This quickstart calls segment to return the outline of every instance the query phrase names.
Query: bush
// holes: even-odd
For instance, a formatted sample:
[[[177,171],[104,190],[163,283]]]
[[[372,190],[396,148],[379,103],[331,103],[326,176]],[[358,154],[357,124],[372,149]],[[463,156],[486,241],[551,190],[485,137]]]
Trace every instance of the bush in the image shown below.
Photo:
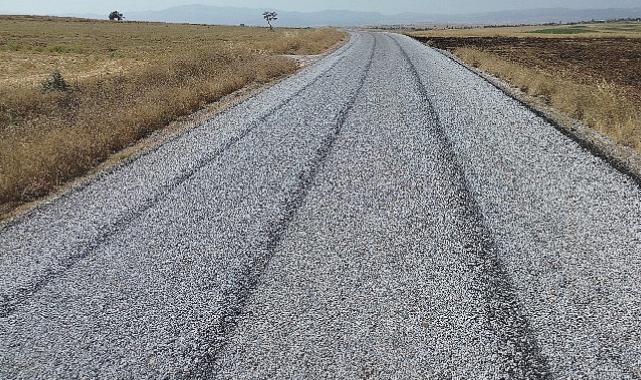
[[[43,92],[53,92],[55,91],[60,92],[64,92],[69,91],[70,87],[60,72],[57,70],[51,73],[49,78],[42,83]]]

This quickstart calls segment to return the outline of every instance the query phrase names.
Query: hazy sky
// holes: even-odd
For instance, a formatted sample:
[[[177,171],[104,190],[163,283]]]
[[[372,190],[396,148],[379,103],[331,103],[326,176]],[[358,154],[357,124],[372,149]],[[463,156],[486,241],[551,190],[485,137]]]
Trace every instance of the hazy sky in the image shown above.
[[[463,13],[489,11],[505,9],[523,9],[551,7],[586,8],[641,7],[641,0],[496,0],[234,0],[121,0],[99,1],[77,0],[0,0],[0,12],[17,13],[50,14],[75,13],[95,13],[102,14],[115,8],[122,11],[155,10],[167,8],[175,5],[194,4],[259,8],[269,8],[299,11],[310,11],[328,9],[344,9],[374,11],[390,14],[408,12],[443,13]]]

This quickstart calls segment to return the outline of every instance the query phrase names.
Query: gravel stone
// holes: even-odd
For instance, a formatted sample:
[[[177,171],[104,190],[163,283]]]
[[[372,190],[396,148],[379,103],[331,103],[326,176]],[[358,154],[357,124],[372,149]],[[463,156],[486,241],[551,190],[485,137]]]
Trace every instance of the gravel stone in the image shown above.
[[[551,125],[471,72],[412,39],[395,34],[354,32],[346,46],[223,114],[0,228],[0,379],[105,378],[173,378],[255,379],[266,378],[638,379],[641,373],[641,192],[635,183],[554,129]]]

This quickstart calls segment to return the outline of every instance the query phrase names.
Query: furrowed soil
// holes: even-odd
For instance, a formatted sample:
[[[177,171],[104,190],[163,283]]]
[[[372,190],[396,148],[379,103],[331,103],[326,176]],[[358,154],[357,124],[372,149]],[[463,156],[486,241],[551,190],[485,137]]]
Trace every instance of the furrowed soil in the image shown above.
[[[296,71],[299,65],[292,55],[315,55],[325,52],[345,39],[345,33],[332,29],[303,29],[244,27],[133,22],[115,22],[66,18],[21,16],[0,16],[0,219],[21,204],[35,200],[66,184],[71,179],[84,175],[110,157],[181,117],[188,115],[239,90],[271,82]]]
[[[525,67],[557,73],[563,77],[584,84],[594,84],[604,81],[613,84],[626,93],[627,97],[641,103],[641,39],[629,38],[557,38],[497,37],[416,37],[423,41],[429,41],[430,45],[442,49],[452,51],[464,47],[477,49]]]
[[[440,29],[407,32],[407,34],[431,46],[449,51],[468,64],[504,80],[531,97],[535,103],[543,103],[564,115],[581,121],[619,144],[641,151],[641,37],[641,23],[611,23],[553,27],[531,26],[525,27]]]

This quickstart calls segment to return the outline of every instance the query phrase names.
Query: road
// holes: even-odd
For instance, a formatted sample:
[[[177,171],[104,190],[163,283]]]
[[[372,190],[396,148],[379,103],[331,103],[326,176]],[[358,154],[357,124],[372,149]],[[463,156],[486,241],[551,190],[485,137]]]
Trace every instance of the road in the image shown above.
[[[338,51],[204,124],[113,170],[3,227],[0,236],[0,379],[143,378],[263,379],[268,378],[597,379],[641,379],[641,191],[637,184],[557,131],[544,120],[479,77],[440,54],[402,35],[358,32]]]

